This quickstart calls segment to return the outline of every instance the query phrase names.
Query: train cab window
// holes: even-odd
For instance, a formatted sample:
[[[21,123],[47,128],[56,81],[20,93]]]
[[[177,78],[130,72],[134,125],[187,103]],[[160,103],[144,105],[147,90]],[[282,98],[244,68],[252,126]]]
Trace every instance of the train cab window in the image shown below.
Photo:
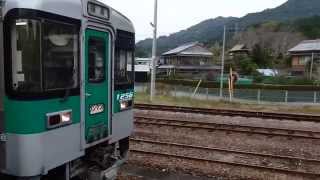
[[[101,82],[105,80],[105,51],[106,47],[105,40],[103,39],[94,37],[90,37],[88,44],[89,48],[89,71],[88,69],[89,77],[89,82],[96,83],[97,83]]]
[[[62,22],[39,18],[27,19],[18,19],[11,19],[8,23],[10,24],[4,32],[9,33],[4,36],[9,39],[10,37],[10,44],[5,46],[6,50],[6,63],[11,67],[7,74],[12,76],[10,77],[6,77],[7,85],[6,92],[15,97],[46,97],[51,97],[62,96],[66,93],[65,90],[71,90],[71,94],[79,94],[79,24],[69,24]]]
[[[77,28],[72,25],[53,22],[48,21],[43,24],[43,62],[43,69],[44,89],[48,90],[76,88],[78,85],[78,58],[78,41]]]
[[[40,49],[40,22],[35,20],[19,19],[21,20],[16,20],[12,26],[11,32],[12,56],[12,89],[18,92],[37,92],[41,91],[42,87],[41,80],[41,65],[39,49]]]

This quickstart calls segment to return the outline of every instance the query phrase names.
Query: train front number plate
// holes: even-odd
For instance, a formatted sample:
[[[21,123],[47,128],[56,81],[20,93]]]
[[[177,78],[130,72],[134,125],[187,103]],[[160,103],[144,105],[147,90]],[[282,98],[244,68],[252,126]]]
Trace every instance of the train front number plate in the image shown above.
[[[104,109],[104,104],[94,104],[96,105],[91,105],[90,108],[89,112],[90,110],[90,115],[93,115],[103,113],[105,108]]]

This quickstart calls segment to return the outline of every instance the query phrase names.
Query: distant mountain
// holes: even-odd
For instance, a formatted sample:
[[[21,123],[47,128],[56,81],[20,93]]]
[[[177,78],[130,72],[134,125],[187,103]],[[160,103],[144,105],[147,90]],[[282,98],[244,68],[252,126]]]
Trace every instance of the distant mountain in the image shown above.
[[[273,9],[268,9],[261,12],[255,13],[251,13],[243,17],[239,20],[239,24],[245,26],[268,21],[286,21],[301,18],[313,16],[318,15],[320,15],[320,0],[288,0],[287,2]]]
[[[158,42],[158,55],[168,50],[187,42],[198,41],[207,44],[211,44],[216,41],[220,41],[221,39],[223,28],[224,25],[233,26],[237,24],[241,27],[247,27],[251,25],[262,23],[268,21],[277,21],[281,22],[288,21],[311,16],[320,15],[320,0],[288,0],[287,2],[273,9],[268,9],[261,12],[255,13],[251,13],[241,18],[229,17],[220,17],[213,19],[209,19],[204,21],[185,30],[172,34],[168,36],[163,36],[159,37]],[[152,39],[147,39],[142,41],[141,41],[136,44],[136,55],[142,57],[150,56],[151,49],[152,45]]]
[[[206,43],[212,40],[214,41],[219,38],[219,37],[223,31],[223,26],[230,23],[235,22],[239,19],[238,18],[230,17],[226,18],[222,17],[220,17],[213,19],[209,19],[202,22],[185,30],[172,34],[169,36],[162,36],[158,38],[158,52],[159,54],[185,43],[197,41]],[[142,57],[143,56],[149,56],[152,48],[152,39],[147,39],[142,41],[141,41],[136,44],[136,56]]]

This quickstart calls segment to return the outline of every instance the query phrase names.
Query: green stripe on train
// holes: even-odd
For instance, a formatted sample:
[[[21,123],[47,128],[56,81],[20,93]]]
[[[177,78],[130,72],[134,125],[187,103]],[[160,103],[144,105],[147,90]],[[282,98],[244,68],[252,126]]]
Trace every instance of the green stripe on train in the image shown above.
[[[80,96],[73,96],[69,97],[67,101],[62,102],[61,99],[57,99],[34,101],[19,101],[13,100],[6,98],[4,103],[5,107],[5,124],[7,133],[18,134],[30,134],[41,133],[47,131],[46,124],[47,120],[46,115],[48,113],[52,113],[67,110],[72,110],[72,117],[73,125],[80,122]]]

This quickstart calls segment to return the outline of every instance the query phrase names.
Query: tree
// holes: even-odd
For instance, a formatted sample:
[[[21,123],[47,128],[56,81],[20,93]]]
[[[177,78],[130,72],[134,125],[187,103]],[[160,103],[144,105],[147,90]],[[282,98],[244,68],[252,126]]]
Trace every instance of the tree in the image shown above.
[[[245,58],[240,61],[239,60],[239,65],[240,73],[243,75],[256,75],[258,67],[256,63],[252,61],[252,59],[248,57],[246,58]]]
[[[222,48],[219,43],[220,42],[215,42],[214,44],[210,49],[210,50],[213,54],[213,59],[214,57],[213,61],[217,60],[218,61],[219,61],[221,56]]]
[[[271,54],[268,49],[264,48],[262,48],[259,44],[255,44],[252,51],[252,55],[251,57],[253,62],[260,68],[270,68],[272,65],[272,58]]]
[[[149,54],[145,51],[141,49],[137,48],[136,47],[135,56],[135,57],[146,58],[150,57],[149,56]]]
[[[294,24],[300,32],[301,32],[307,37],[311,39],[315,39],[320,37],[320,16],[314,16],[310,18],[306,18],[300,19],[294,22]]]

